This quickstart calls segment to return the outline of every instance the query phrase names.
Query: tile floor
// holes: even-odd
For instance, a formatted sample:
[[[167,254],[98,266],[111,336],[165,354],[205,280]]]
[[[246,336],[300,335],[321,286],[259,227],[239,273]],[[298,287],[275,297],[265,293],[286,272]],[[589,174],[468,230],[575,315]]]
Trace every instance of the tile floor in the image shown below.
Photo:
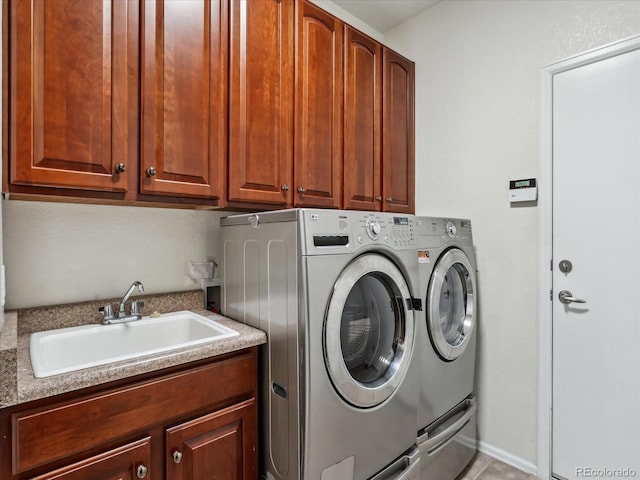
[[[538,477],[534,475],[526,473],[481,453],[477,453],[476,457],[465,471],[464,470],[456,480],[534,480]]]

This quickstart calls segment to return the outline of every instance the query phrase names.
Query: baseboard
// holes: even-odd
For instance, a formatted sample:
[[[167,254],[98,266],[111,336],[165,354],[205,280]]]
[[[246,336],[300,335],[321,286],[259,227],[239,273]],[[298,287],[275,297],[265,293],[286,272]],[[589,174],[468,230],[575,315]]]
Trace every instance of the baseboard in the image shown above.
[[[511,466],[527,473],[537,475],[537,466],[534,464],[482,441],[478,441],[477,445],[478,451]]]

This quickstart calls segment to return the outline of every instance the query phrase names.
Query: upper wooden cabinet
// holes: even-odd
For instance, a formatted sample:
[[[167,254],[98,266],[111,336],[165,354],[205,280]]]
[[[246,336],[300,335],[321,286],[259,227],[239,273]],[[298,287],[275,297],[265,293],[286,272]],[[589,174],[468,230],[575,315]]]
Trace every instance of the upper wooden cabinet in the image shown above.
[[[345,29],[346,45],[345,83],[344,142],[344,209],[381,210],[381,136],[382,60],[382,48],[379,43],[346,25]]]
[[[142,8],[141,21],[141,98],[142,106],[141,129],[141,161],[140,192],[145,193],[223,198],[226,183],[227,89],[227,60],[228,10],[226,0],[145,0],[140,3]]]
[[[131,138],[128,110],[137,100],[129,88],[127,76],[129,48],[129,2],[125,0],[97,1],[49,0],[15,0],[9,3],[10,41],[10,85],[9,89],[10,119],[9,175],[11,184],[122,192],[128,188],[127,175],[123,173],[128,166],[128,143]]]
[[[298,7],[298,22],[295,101],[296,111],[294,159],[294,205],[339,208],[341,204],[343,128],[342,124],[343,58],[344,45],[343,34],[343,23],[308,1],[304,1]]]
[[[382,181],[383,211],[406,213],[415,213],[414,176],[415,161],[414,152],[414,63],[388,49],[383,48],[383,126]]]
[[[294,0],[263,0],[257,1],[231,0],[230,37],[229,132],[229,175],[228,196],[230,201],[248,201],[266,204],[290,204],[293,139],[294,9]]]
[[[315,207],[410,213],[414,211],[414,64],[306,0],[6,0],[3,4],[7,24],[7,99],[3,110],[7,138],[3,189],[18,197],[50,195],[76,197],[99,202],[144,202],[251,208]]]
[[[345,115],[344,120],[345,137],[344,160],[344,208],[351,209],[408,213],[414,213],[414,63],[347,26],[346,33]]]

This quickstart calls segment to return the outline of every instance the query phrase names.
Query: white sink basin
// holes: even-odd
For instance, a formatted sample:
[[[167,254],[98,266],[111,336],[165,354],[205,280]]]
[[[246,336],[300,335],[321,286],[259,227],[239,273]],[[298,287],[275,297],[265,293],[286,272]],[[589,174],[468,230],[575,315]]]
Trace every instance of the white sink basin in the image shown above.
[[[183,311],[161,315],[155,318],[148,317],[122,324],[108,325],[95,324],[33,333],[30,338],[30,353],[34,374],[39,378],[129,359],[237,336],[237,332],[215,321],[189,311]]]

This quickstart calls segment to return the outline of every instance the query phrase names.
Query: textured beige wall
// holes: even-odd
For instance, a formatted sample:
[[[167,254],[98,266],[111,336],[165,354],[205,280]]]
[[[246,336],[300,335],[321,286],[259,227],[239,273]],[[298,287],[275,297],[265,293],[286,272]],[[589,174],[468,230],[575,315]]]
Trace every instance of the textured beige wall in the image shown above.
[[[4,217],[4,243],[7,284],[7,309],[56,304],[121,296],[135,279],[141,281],[147,293],[157,293],[188,290],[200,288],[200,282],[192,279],[188,274],[189,261],[203,262],[215,257],[220,262],[218,238],[220,212],[134,207],[15,201],[2,201]]]
[[[533,470],[536,461],[537,381],[538,207],[511,207],[507,200],[508,179],[538,177],[539,107],[539,71],[543,66],[589,49],[640,33],[640,1],[519,1],[445,0],[386,34],[384,42],[416,61],[416,204],[418,214],[471,217],[478,258],[478,279],[480,326],[478,363],[479,433],[482,444]]]

